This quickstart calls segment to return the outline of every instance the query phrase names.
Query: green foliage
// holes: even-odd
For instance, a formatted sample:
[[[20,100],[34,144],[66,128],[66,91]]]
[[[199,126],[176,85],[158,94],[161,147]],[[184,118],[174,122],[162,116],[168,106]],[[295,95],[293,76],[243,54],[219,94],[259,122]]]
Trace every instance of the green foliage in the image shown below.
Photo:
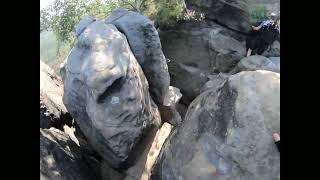
[[[67,56],[72,47],[75,40],[75,27],[82,17],[87,16],[92,16],[98,19],[102,19],[107,17],[115,8],[119,7],[123,7],[129,9],[133,9],[134,0],[55,0],[51,5],[44,9],[40,10],[40,59],[49,65],[58,73],[59,66],[64,60]]]
[[[128,4],[133,2],[132,1],[108,0],[103,1],[101,0],[55,0],[53,4],[46,8],[40,11],[40,32],[45,31],[43,30],[49,31],[53,31],[56,35],[58,41],[63,42],[68,42],[66,41],[72,42],[74,37],[74,33],[76,24],[80,21],[81,17],[86,16],[92,16],[98,19],[106,18],[116,7],[132,8],[132,6]]]
[[[257,5],[253,7],[251,13],[250,11],[251,18],[253,22],[256,22],[267,19],[268,17],[268,12],[265,6],[261,5]]]
[[[182,19],[184,14],[184,1],[182,0],[147,0],[143,1],[141,9],[142,9],[142,13],[147,16],[151,19],[156,21],[158,24],[163,25],[169,25],[174,23]]]

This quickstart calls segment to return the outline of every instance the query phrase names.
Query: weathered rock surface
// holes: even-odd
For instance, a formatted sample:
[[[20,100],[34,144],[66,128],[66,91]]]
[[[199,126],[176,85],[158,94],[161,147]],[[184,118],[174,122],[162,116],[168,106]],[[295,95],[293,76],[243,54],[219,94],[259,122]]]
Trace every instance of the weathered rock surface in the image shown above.
[[[273,63],[273,61],[277,63],[277,60],[275,59],[271,60],[263,56],[258,55],[254,55],[242,59],[237,65],[230,73],[230,74],[234,74],[243,71],[249,71],[262,70],[266,70],[275,72],[279,73],[280,71],[280,63],[277,64]]]
[[[171,106],[175,107],[177,103],[178,103],[182,96],[181,91],[180,93],[180,89],[177,88],[172,86],[169,86],[169,88],[166,95],[165,96],[164,101],[164,105],[167,106]]]
[[[269,57],[280,57],[280,42],[278,41],[274,41],[274,43],[266,50],[262,53],[262,56]]]
[[[246,49],[244,45],[238,41],[230,37],[217,34],[219,35],[214,35],[210,40],[209,46],[211,50],[211,55],[214,59],[213,63],[215,64],[211,65],[216,68],[219,72],[224,72],[224,73],[228,72],[235,67],[238,62],[244,57],[246,53]]]
[[[87,26],[79,36],[77,43],[70,53],[65,67],[64,90],[64,95],[63,100],[68,110],[74,118],[89,142],[102,157],[112,168],[117,168],[122,166],[130,156],[132,149],[142,137],[144,132],[151,126],[160,124],[160,115],[157,107],[149,95],[147,78],[146,79],[140,66],[131,51],[125,36],[117,30],[114,25],[104,23],[103,21],[95,21]]]
[[[207,82],[205,84],[201,89],[200,91],[201,93],[210,89],[215,89],[212,91],[217,91],[218,89],[222,87],[225,82],[228,79],[229,75],[220,73],[219,74],[210,76],[210,80]]]
[[[187,105],[196,97],[200,94],[200,88],[209,80],[208,76],[211,72],[204,70],[202,70],[193,66],[186,65],[182,63],[177,63],[173,61],[172,61],[168,63],[168,64],[170,71],[171,85],[175,87],[178,87],[183,95],[181,99],[181,102]]]
[[[184,122],[168,139],[161,151],[155,167],[152,172],[152,180],[176,180],[180,179],[189,180],[199,179],[197,180],[238,180],[257,179],[261,180],[280,179],[280,155],[272,139],[272,132],[280,132],[280,74],[268,71],[249,71],[239,73],[230,77],[223,87],[216,92],[214,89],[206,91],[196,98],[189,107]]]
[[[76,36],[77,37],[81,34],[88,25],[95,21],[96,21],[96,19],[92,17],[88,16],[84,16],[86,17],[83,17],[77,25],[75,30]]]
[[[46,128],[55,127],[61,129],[63,124],[72,122],[72,118],[68,112],[62,100],[63,94],[63,83],[60,77],[56,75],[52,69],[47,65],[40,61],[40,128]]]
[[[225,55],[240,54],[243,58],[245,54],[245,46],[244,42],[245,38],[240,35],[214,23],[199,23],[188,22],[180,24],[173,29],[162,30],[159,32],[161,40],[163,52],[168,59],[175,62],[196,67],[197,68],[205,70],[212,70],[216,63],[216,54],[220,53]],[[171,70],[169,66],[169,71],[171,74]],[[220,44],[218,42],[225,41]],[[223,58],[225,56],[220,56]],[[217,43],[213,42],[217,41]]]
[[[182,120],[181,116],[177,110],[177,106],[179,101],[182,96],[179,89],[175,87],[171,86],[169,86],[169,90],[167,92],[164,99],[164,105],[162,106],[158,106],[161,116],[162,121],[167,122],[174,126],[175,126],[179,125],[182,121]]]
[[[250,16],[248,4],[246,0],[211,0],[207,1],[201,0],[186,0],[187,7],[192,10],[194,10],[198,12],[204,13],[206,19],[215,21],[229,28],[240,32],[247,33],[250,31]]]
[[[114,10],[111,15],[104,22],[114,24],[119,31],[125,34],[129,43],[131,50],[141,66],[149,84],[149,90],[151,95],[153,99],[158,105],[162,105],[164,97],[169,87],[170,81],[166,59],[162,51],[159,37],[158,33],[153,24],[148,18],[136,12],[128,11],[119,7],[118,9]]]
[[[279,69],[279,73],[280,71],[280,57],[268,57],[268,58],[272,63],[276,65],[277,69]]]
[[[40,129],[40,180],[76,180],[101,179],[99,172],[99,164],[94,158],[88,159],[87,155],[83,154],[78,146],[71,140],[67,134],[59,130],[54,128],[48,129]]]

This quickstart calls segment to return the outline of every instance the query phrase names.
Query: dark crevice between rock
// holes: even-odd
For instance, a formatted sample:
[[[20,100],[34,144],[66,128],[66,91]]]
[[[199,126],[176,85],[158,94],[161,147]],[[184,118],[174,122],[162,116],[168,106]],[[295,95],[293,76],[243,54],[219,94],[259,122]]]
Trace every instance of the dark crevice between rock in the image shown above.
[[[138,142],[132,144],[136,144],[132,149],[128,157],[119,167],[119,168],[114,169],[121,173],[125,173],[125,171],[136,163],[140,157],[145,153],[142,152],[146,151],[150,151],[149,150],[151,147],[152,143],[150,143],[154,138],[158,129],[158,127],[154,125],[150,126],[150,127],[143,131],[140,137],[145,137],[143,138],[137,139]]]
[[[117,79],[112,83],[112,85],[108,87],[107,88],[98,98],[97,101],[98,104],[105,102],[104,101],[109,95],[120,91],[121,88],[124,83],[123,82],[125,79],[123,77],[121,77]]]

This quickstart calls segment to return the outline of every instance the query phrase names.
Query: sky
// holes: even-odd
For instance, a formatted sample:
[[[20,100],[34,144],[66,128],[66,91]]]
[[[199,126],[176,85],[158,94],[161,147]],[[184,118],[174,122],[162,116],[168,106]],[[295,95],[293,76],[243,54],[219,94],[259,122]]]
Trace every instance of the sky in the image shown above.
[[[54,2],[54,0],[40,0],[40,10],[46,7],[50,4]]]

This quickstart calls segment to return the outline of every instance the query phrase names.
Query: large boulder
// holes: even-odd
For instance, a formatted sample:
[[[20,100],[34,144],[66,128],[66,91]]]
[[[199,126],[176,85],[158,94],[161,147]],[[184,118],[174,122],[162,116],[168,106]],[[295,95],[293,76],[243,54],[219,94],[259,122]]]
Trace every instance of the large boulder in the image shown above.
[[[181,100],[184,104],[188,105],[194,98],[200,94],[200,88],[209,80],[208,75],[221,71],[222,72],[227,72],[230,70],[245,56],[246,52],[245,45],[239,41],[233,38],[228,36],[230,33],[217,25],[216,27],[202,26],[197,28],[193,26],[186,26],[180,26],[174,30],[168,30],[160,32],[164,53],[169,60],[168,65],[170,75],[171,85],[180,89],[183,95]]]
[[[111,24],[107,24],[102,21],[95,21],[88,25],[78,37],[78,41],[70,53],[65,67],[64,88],[64,94],[63,101],[69,111],[90,143],[95,149],[110,166],[114,168],[119,168],[123,165],[125,166],[132,150],[148,129],[152,126],[159,126],[161,119],[157,107],[149,95],[148,86],[148,82],[139,64],[131,51],[126,38],[123,34],[119,32],[115,26]]]
[[[40,60],[40,128],[46,128],[55,127],[62,130],[62,126],[66,123],[68,124],[72,122],[72,118],[68,112],[62,100],[63,94],[63,83],[60,77],[47,65]]]
[[[226,73],[233,69],[240,60],[244,57],[246,53],[246,49],[244,45],[238,41],[230,37],[219,34],[215,35],[214,34],[210,40],[209,46],[211,50],[211,57],[213,57],[214,58],[212,62],[214,67],[220,72]]]
[[[248,33],[250,30],[250,15],[247,0],[192,0],[186,0],[187,8],[199,12],[204,13],[205,19],[215,21],[231,29],[244,33]]]
[[[59,130],[54,128],[48,129],[40,129],[40,179],[43,180],[53,179],[66,180],[76,180],[101,179],[99,169],[99,165],[98,161],[93,158],[88,158],[86,154],[83,154],[78,146],[70,138],[67,134]]]
[[[226,63],[226,66],[230,66],[229,62],[239,61],[245,54],[245,46],[244,37],[225,28],[215,23],[202,23],[186,22],[178,25],[173,29],[169,29],[161,30],[159,33],[161,40],[163,52],[168,60],[193,66],[200,69],[207,70],[211,70],[216,69],[216,62],[220,65],[222,61]],[[171,73],[170,65],[168,63],[169,69],[169,73]],[[234,58],[235,55],[239,58]],[[231,60],[227,59],[231,57]],[[224,67],[219,69],[225,69]]]
[[[181,179],[188,180],[236,180],[258,179],[261,180],[280,179],[280,155],[272,138],[272,133],[276,132],[280,132],[280,74],[268,71],[252,71],[242,72],[232,76],[228,79],[220,89],[216,90],[214,89],[206,91],[196,98],[189,107],[183,124],[175,130],[164,145],[157,161],[156,165],[153,170],[152,180],[177,180]]]
[[[170,81],[166,59],[162,51],[159,37],[158,33],[153,24],[148,18],[136,12],[128,11],[119,7],[118,9],[114,10],[111,15],[104,22],[114,24],[119,31],[125,34],[129,43],[131,50],[141,66],[150,86],[149,89],[151,95],[154,101],[159,105],[163,104],[164,97],[169,87]]]
[[[266,70],[275,72],[279,73],[280,71],[280,63],[277,63],[277,61],[276,59],[270,60],[270,59],[263,56],[258,55],[254,55],[242,59],[237,65],[230,73],[230,74],[234,74],[243,71],[249,71],[262,70]],[[277,64],[275,64],[276,62]]]
[[[82,17],[81,21],[78,23],[75,29],[75,34],[77,38],[84,30],[88,25],[95,21],[96,21],[96,19],[90,16],[84,16],[86,17]]]

